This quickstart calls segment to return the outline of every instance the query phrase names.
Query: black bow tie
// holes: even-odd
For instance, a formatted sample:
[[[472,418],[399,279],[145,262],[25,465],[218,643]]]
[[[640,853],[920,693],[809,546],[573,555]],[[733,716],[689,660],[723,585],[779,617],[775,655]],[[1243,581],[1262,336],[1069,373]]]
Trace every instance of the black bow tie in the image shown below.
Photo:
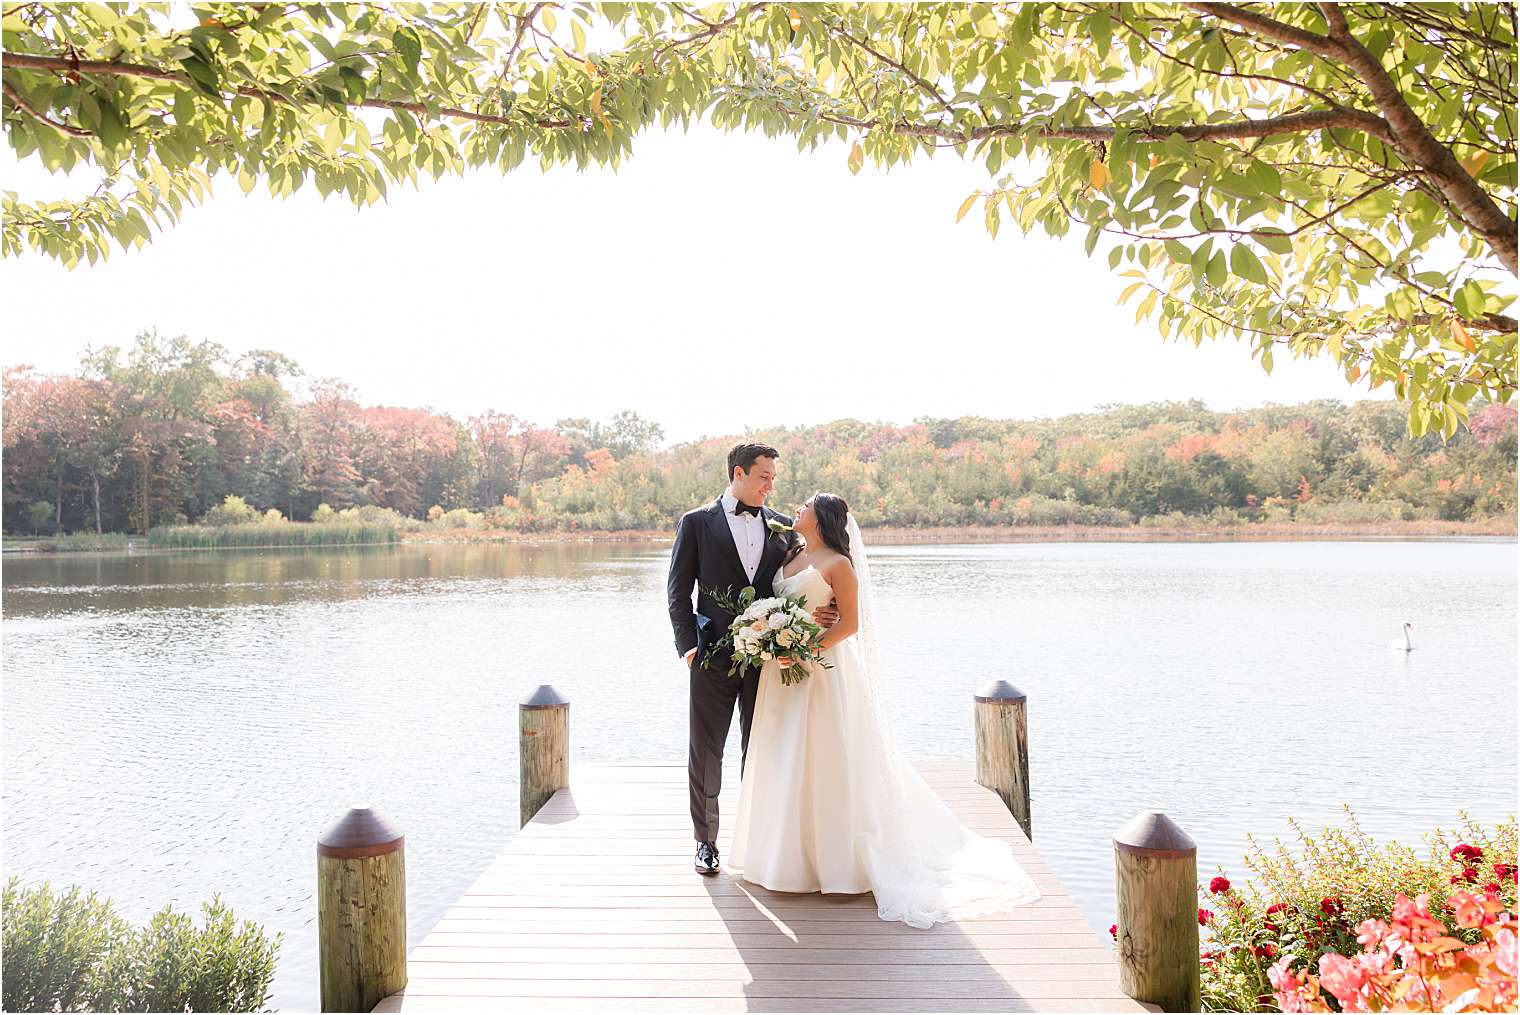
[[[736,516],[741,513],[749,513],[759,517],[761,509],[759,505],[749,505],[742,502],[737,502],[733,512]]]

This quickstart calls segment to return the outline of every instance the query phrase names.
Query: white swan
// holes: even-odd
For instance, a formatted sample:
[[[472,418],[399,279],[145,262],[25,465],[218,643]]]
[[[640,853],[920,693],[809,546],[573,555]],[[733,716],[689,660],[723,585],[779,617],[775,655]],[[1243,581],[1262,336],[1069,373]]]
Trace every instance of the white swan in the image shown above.
[[[1413,625],[1406,621],[1403,626],[1403,637],[1401,641],[1397,639],[1389,643],[1390,650],[1408,652],[1412,651],[1414,647],[1410,637],[1410,633]]]

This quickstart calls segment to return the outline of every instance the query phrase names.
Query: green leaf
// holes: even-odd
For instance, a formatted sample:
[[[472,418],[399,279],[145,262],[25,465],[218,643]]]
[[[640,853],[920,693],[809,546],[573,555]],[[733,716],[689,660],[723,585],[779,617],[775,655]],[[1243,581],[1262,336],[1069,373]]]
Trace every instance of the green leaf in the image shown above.
[[[1254,252],[1244,243],[1235,243],[1230,254],[1230,269],[1233,274],[1250,281],[1265,285],[1269,281],[1265,268]]]
[[[209,63],[197,56],[190,56],[179,61],[190,78],[193,86],[204,94],[221,102],[223,98],[220,88],[220,78],[216,69]]]
[[[409,28],[398,28],[393,34],[392,39],[403,64],[411,74],[415,75],[420,61],[422,50],[421,42],[415,31]]]
[[[1225,254],[1222,250],[1216,252],[1210,257],[1207,267],[1207,276],[1210,283],[1216,288],[1222,288],[1228,280],[1228,271]]]
[[[1271,252],[1279,254],[1291,254],[1293,250],[1292,238],[1278,231],[1269,229],[1259,229],[1253,233],[1253,238]]]
[[[98,105],[99,115],[96,132],[102,143],[108,148],[114,148],[127,139],[129,132],[120,112],[112,101],[104,95],[96,95]]]

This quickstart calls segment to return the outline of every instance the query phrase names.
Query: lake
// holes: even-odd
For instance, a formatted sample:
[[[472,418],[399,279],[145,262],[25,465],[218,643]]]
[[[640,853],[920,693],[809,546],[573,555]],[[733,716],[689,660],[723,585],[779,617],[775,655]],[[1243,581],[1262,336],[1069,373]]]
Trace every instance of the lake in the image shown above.
[[[291,1010],[317,1006],[314,839],[352,802],[367,801],[388,812],[407,833],[409,941],[417,942],[513,835],[517,822],[516,701],[539,683],[552,683],[570,699],[573,759],[686,763],[687,677],[674,652],[663,596],[667,549],[656,545],[408,545],[382,548],[5,557],[3,577],[3,829],[6,875],[98,889],[138,922],[168,902],[189,910],[219,891],[239,915],[285,933],[273,1004]],[[872,548],[879,629],[899,742],[912,757],[972,758],[972,693],[990,680],[1006,678],[1029,695],[1034,840],[1100,934],[1113,921],[1112,831],[1141,809],[1162,809],[1198,840],[1201,875],[1220,865],[1239,878],[1248,832],[1270,843],[1291,815],[1312,828],[1339,822],[1344,801],[1371,833],[1417,844],[1422,831],[1457,824],[1460,809],[1487,823],[1516,812],[1517,547],[1512,538],[1386,542],[1043,543]],[[1414,623],[1414,653],[1389,651],[1404,620]]]

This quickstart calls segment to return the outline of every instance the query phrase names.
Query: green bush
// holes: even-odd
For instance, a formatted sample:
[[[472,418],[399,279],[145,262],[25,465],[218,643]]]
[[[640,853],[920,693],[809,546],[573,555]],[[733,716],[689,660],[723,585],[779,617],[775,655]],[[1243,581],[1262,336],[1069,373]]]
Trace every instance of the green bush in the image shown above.
[[[248,920],[238,924],[232,912],[217,897],[202,905],[202,925],[197,928],[189,916],[165,906],[144,928],[134,929],[114,912],[112,902],[74,887],[56,896],[47,884],[21,890],[15,877],[5,885],[3,901],[3,1009],[8,1012],[59,1011],[195,1011],[220,1012],[265,1010],[282,935],[269,938],[262,928]]]
[[[252,523],[260,517],[258,512],[241,497],[234,495],[228,495],[221,504],[208,511],[202,519],[202,524],[213,526],[222,526]]]
[[[437,517],[430,517],[428,524],[433,528],[448,529],[481,529],[486,527],[486,516],[481,513],[473,512],[467,509],[459,508],[440,513]]]
[[[61,534],[42,540],[38,545],[40,549],[55,552],[101,552],[125,550],[134,538],[141,538],[123,533],[107,533],[82,532],[70,534]]]
[[[1312,500],[1297,507],[1294,518],[1297,522],[1353,525],[1402,520],[1415,517],[1411,506],[1399,499],[1381,501],[1340,501],[1324,502]]]
[[[52,531],[55,513],[53,505],[45,500],[38,500],[29,505],[27,509],[27,517],[31,532],[41,532]]]
[[[55,896],[47,885],[20,891],[17,878],[9,879],[4,889],[0,952],[4,952],[0,980],[3,985],[3,1009],[8,1012],[35,1011],[80,1011],[104,1007],[99,1001],[106,995],[106,969],[118,964],[132,933],[130,926],[115,914],[111,902],[71,887],[66,893]]]

